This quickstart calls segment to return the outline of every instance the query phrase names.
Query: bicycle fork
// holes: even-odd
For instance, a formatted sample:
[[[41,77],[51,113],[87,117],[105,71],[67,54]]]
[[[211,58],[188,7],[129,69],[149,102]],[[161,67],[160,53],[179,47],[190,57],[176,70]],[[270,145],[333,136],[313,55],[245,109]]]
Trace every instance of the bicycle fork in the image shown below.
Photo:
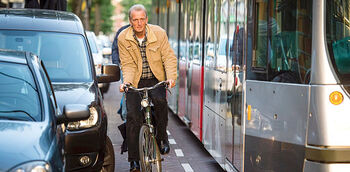
[[[148,101],[148,92],[146,91],[144,95],[141,103],[145,110],[145,124],[148,126],[150,133],[151,138],[154,145],[158,147],[158,145],[155,136],[155,128],[152,123],[151,110],[151,103],[152,102]],[[156,164],[155,163],[163,161],[165,159],[158,157],[157,159],[157,157],[154,159],[152,159],[147,162]],[[159,147],[158,150],[153,150],[155,151],[159,151]],[[147,106],[143,106],[146,105],[147,103]]]

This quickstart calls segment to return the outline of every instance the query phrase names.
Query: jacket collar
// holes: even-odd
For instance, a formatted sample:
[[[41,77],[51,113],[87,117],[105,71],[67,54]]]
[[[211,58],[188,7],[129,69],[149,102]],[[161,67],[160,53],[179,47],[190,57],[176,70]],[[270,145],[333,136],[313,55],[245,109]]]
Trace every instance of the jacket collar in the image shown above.
[[[157,40],[157,36],[156,38],[155,34],[149,26],[151,24],[147,24],[146,26],[147,32],[147,45],[153,42],[156,42]],[[126,36],[126,40],[132,41],[136,43],[137,43],[133,36],[133,28],[130,26],[127,31]]]

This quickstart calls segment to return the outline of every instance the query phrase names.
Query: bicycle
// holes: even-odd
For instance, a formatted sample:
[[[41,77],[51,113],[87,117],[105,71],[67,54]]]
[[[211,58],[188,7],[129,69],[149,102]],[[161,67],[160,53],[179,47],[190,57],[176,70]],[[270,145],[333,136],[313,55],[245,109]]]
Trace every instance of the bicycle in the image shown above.
[[[160,86],[165,86],[167,89],[167,87],[169,83],[167,81],[163,81],[158,83],[151,87],[137,88],[130,86],[132,85],[127,85],[123,88],[125,89],[143,93],[143,96],[141,102],[141,107],[143,108],[145,120],[140,130],[139,139],[139,144],[140,160],[141,168],[143,172],[152,172],[152,169],[156,169],[157,172],[161,172],[162,168],[161,161],[164,161],[161,157],[160,152],[155,136],[155,128],[152,123],[151,107],[153,106],[151,99],[149,99],[148,95],[148,91],[149,91],[156,88]]]

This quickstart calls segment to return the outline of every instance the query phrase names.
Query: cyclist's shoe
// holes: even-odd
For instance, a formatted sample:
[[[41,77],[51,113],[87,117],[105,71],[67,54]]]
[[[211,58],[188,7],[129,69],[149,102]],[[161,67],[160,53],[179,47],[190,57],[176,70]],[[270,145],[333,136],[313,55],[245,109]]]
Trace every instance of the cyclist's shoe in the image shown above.
[[[123,140],[121,147],[121,154],[123,154],[123,153],[128,151],[128,149],[127,145],[126,140]]]
[[[169,153],[170,149],[170,147],[168,139],[163,139],[165,140],[160,141],[159,145],[160,151],[161,154],[164,155]]]
[[[140,166],[138,161],[131,161],[130,164],[130,172],[140,172]]]

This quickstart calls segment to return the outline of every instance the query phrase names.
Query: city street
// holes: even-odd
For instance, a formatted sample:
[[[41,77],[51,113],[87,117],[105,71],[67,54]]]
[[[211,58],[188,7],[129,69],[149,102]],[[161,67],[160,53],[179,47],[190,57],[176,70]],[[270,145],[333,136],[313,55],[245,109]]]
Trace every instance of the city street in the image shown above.
[[[169,154],[165,156],[163,156],[164,160],[162,164],[164,172],[179,172],[183,171],[188,172],[194,171],[192,172],[216,172],[223,171],[219,165],[209,154],[203,147],[203,146],[194,136],[184,124],[173,114],[169,113],[169,120],[168,129],[169,141],[171,145],[171,150]],[[108,134],[111,139],[114,146],[115,155],[116,163],[115,168],[115,172],[129,172],[129,164],[127,161],[127,152],[123,154],[120,154],[120,146],[123,140],[117,128],[122,122],[120,117],[117,113],[119,106],[121,95],[119,91],[119,82],[115,83],[112,83],[108,91],[104,96],[104,105],[108,115]]]

